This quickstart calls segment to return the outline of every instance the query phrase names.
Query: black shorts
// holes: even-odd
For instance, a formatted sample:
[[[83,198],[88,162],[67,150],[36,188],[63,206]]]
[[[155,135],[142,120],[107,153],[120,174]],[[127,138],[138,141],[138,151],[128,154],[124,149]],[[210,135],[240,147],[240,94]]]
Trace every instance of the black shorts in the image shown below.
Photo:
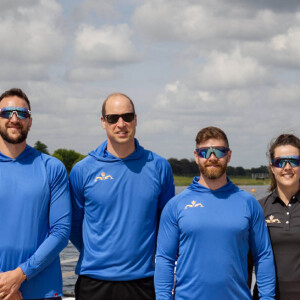
[[[154,283],[153,277],[146,278],[128,281],[108,281],[100,280],[88,277],[89,276],[80,275],[76,283],[75,288],[75,299],[78,300],[155,300],[155,296]]]

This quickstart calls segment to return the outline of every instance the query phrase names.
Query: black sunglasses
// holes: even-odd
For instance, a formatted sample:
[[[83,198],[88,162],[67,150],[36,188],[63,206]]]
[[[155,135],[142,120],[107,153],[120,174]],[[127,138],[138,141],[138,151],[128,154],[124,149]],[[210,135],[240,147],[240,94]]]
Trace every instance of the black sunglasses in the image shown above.
[[[104,115],[104,118],[108,123],[113,124],[117,123],[120,117],[122,118],[124,122],[132,122],[134,119],[135,113],[126,113],[124,114],[114,114]]]

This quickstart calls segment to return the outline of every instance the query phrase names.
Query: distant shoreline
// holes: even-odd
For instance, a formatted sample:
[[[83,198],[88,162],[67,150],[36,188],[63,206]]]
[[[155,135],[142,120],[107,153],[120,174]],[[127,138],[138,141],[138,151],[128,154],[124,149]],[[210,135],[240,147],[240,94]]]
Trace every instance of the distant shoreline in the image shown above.
[[[258,180],[260,179],[254,179],[250,177],[230,177],[230,178],[234,184],[239,185],[270,185],[270,179]],[[182,176],[174,175],[175,186],[188,186],[192,183],[193,177],[194,176]]]

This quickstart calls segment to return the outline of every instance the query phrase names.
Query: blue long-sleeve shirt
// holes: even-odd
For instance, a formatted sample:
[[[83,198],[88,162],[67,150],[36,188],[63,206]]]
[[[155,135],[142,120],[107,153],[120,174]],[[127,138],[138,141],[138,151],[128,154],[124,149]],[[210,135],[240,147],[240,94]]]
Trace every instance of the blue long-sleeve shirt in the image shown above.
[[[67,173],[62,163],[56,159],[28,146],[15,160],[0,153],[0,235],[1,239],[0,246],[0,271],[5,272],[20,267],[27,277],[20,288],[24,299],[47,298],[62,295],[62,280],[59,253],[67,244],[70,232],[71,222],[71,207]]]
[[[157,232],[157,226],[161,211],[168,200],[174,196],[174,185],[171,167],[166,160],[152,152],[144,149],[135,139],[135,152],[123,159],[118,158],[106,151],[106,141],[87,157],[75,165],[70,174],[70,183],[73,212],[72,223],[71,240],[80,252],[80,256],[75,273],[102,280],[121,281],[131,280],[153,276],[154,272],[154,256]]]
[[[155,277],[156,300],[171,300],[174,280],[174,264],[177,259],[177,267],[175,293],[175,300],[197,300],[201,299],[220,300],[251,300],[252,296],[248,287],[247,257],[250,247],[253,254],[257,280],[261,295],[260,299],[267,300],[274,299],[275,275],[272,250],[262,210],[257,200],[237,187],[229,180],[227,184],[218,190],[211,190],[198,183],[199,177],[195,177],[193,183],[184,191],[169,201],[162,214],[158,236]]]

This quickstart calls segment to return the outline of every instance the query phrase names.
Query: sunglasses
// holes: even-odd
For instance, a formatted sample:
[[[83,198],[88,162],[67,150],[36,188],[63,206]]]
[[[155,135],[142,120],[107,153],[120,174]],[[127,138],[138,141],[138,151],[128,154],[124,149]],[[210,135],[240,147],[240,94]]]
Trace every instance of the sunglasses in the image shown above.
[[[134,119],[135,113],[126,113],[124,114],[115,114],[105,115],[104,118],[108,123],[113,124],[117,123],[120,117],[122,118],[124,122],[132,122]]]
[[[217,158],[221,158],[227,155],[227,154],[230,149],[231,148],[223,147],[205,147],[196,149],[194,150],[197,152],[198,156],[204,158],[208,159],[211,155],[213,153]]]
[[[0,109],[0,117],[2,118],[9,119],[13,117],[14,112],[19,119],[23,119],[30,118],[31,114],[31,111],[26,108],[22,107],[2,107],[4,108]]]
[[[277,168],[283,168],[285,167],[287,163],[289,163],[291,167],[296,167],[300,166],[300,156],[283,156],[275,158],[271,161],[273,166]]]

